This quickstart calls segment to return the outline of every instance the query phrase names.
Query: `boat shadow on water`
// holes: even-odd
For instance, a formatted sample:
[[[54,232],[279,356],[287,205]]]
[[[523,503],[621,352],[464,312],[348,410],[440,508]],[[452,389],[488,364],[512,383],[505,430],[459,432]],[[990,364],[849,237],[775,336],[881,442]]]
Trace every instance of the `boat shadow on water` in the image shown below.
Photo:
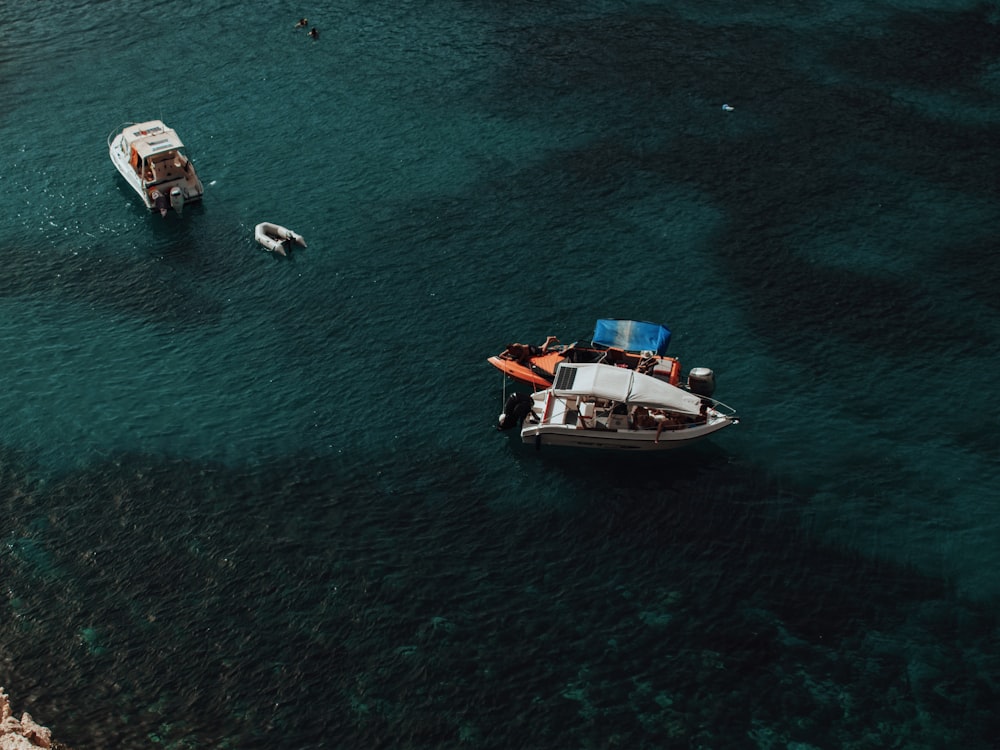
[[[204,250],[210,231],[203,204],[200,203],[185,207],[183,217],[172,214],[162,217],[155,213],[144,211],[145,226],[141,229],[146,235],[142,246],[165,258],[185,262],[204,258],[205,254]]]
[[[573,478],[585,477],[590,481],[604,477],[617,481],[628,476],[628,485],[641,484],[645,481],[656,481],[661,487],[665,480],[692,481],[705,475],[720,472],[737,460],[735,455],[711,440],[703,440],[696,443],[667,451],[605,451],[583,448],[522,442],[517,433],[509,434],[511,452],[521,462],[537,461],[544,465],[543,470],[564,473]]]

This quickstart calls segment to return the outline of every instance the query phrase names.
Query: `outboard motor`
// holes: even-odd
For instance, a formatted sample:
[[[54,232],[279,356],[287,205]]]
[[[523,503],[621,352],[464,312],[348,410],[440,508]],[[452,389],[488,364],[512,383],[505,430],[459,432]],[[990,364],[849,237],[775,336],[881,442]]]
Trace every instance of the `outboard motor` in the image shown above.
[[[530,412],[533,402],[532,397],[524,393],[512,393],[508,398],[505,404],[503,413],[498,418],[497,430],[508,430],[520,425]]]
[[[715,380],[714,373],[711,369],[702,367],[697,367],[691,369],[688,375],[688,389],[693,393],[697,395],[710,398],[713,394],[715,389]]]
[[[168,198],[159,189],[155,189],[150,193],[150,197],[156,209],[160,211],[161,217],[165,217],[167,213],[169,205]]]
[[[182,213],[184,202],[184,195],[180,187],[175,185],[170,192],[170,205],[180,216]]]

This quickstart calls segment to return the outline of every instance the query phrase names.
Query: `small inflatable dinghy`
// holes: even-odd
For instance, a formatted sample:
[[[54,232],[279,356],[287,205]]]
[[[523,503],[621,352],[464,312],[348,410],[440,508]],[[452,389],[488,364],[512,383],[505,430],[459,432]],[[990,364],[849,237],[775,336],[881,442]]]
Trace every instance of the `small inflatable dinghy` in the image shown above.
[[[285,227],[267,222],[262,222],[255,226],[255,240],[269,251],[275,252],[283,256],[287,255],[286,246],[290,243],[294,243],[302,247],[306,247],[306,242],[302,236]]]

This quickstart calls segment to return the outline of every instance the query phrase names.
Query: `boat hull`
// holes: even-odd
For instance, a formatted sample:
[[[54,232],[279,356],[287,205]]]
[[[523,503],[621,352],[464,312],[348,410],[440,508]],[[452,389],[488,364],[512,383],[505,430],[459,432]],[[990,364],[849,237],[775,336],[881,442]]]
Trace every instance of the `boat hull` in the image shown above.
[[[670,432],[664,431],[657,440],[654,430],[619,430],[585,429],[578,426],[525,424],[521,432],[522,441],[527,444],[533,444],[537,447],[547,446],[638,452],[654,452],[667,451],[692,444],[734,423],[729,417],[723,417],[712,423],[692,426]]]
[[[671,337],[670,331],[665,326],[641,321],[613,319],[598,319],[590,346],[573,343],[567,346],[552,345],[559,340],[552,335],[541,348],[521,344],[511,345],[498,355],[488,358],[489,363],[514,379],[536,386],[546,387],[554,381],[555,371],[560,363],[601,363],[643,372],[676,386],[680,383],[681,365],[677,359],[666,355],[666,349]]]
[[[584,363],[602,362],[609,365],[646,372],[673,385],[679,385],[681,369],[680,361],[672,357],[652,355],[613,349],[600,349],[585,347],[561,347],[521,360],[512,358],[505,352],[487,358],[489,363],[515,380],[544,388],[548,387],[553,383],[556,369],[561,362]]]
[[[557,364],[565,359],[558,351],[533,357],[527,363],[497,355],[490,357],[487,361],[495,367],[516,380],[544,388],[551,386]]]

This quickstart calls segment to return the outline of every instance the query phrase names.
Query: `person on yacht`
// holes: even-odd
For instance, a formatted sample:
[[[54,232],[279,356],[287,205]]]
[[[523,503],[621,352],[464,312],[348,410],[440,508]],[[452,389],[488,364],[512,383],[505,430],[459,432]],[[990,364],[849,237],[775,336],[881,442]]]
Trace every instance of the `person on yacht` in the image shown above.
[[[504,352],[510,358],[522,363],[527,363],[532,357],[547,353],[552,345],[558,343],[558,337],[550,335],[541,346],[528,345],[517,343],[508,344]]]

